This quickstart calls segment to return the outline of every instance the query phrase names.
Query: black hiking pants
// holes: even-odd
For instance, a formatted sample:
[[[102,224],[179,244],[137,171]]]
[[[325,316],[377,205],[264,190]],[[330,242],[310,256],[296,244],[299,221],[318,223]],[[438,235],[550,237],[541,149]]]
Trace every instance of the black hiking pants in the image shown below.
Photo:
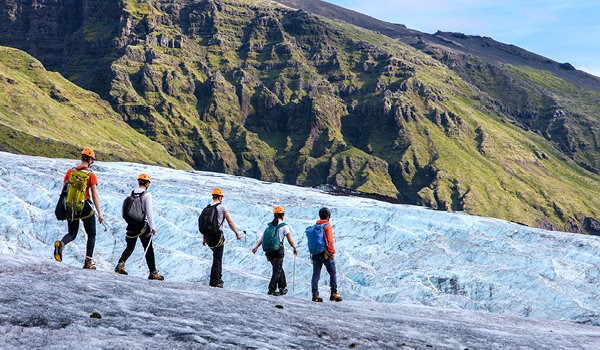
[[[222,263],[223,259],[224,245],[222,244],[219,246],[211,249],[213,253],[213,263],[212,265],[209,284],[212,286],[216,286],[222,283]]]
[[[91,258],[94,250],[96,237],[96,218],[95,214],[90,217],[84,220],[72,220],[74,221],[67,220],[68,228],[68,234],[63,237],[62,241],[65,245],[73,241],[77,236],[80,224],[80,221],[83,221],[84,229],[88,236],[87,241],[86,256]]]
[[[145,258],[150,272],[156,271],[155,262],[155,258],[152,244],[151,239],[152,235],[150,234],[146,237],[142,237],[144,236],[139,237],[144,249],[148,248]],[[118,262],[125,262],[130,257],[133,252],[137,242],[137,238],[126,237],[126,241],[127,245]]]
[[[284,249],[282,246],[278,251],[270,253],[266,253],[267,260],[272,264],[273,269],[272,273],[272,277],[269,284],[269,290],[283,289],[287,287],[285,273],[283,269]]]
[[[283,289],[287,287],[285,273],[283,269],[283,260],[278,260],[276,261],[271,261],[273,268],[272,277],[269,284],[269,289],[274,290],[278,288]]]

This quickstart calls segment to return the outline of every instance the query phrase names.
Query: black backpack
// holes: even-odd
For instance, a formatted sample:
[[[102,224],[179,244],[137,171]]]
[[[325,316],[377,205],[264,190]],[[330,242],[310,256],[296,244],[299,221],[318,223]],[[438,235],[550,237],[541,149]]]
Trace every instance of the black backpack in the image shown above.
[[[214,236],[221,235],[222,231],[220,229],[221,223],[218,222],[217,206],[221,203],[214,205],[208,205],[201,213],[198,220],[199,230],[203,235]],[[225,219],[223,217],[223,222]]]
[[[130,195],[124,200],[122,208],[122,216],[128,224],[134,225],[143,223],[145,219],[146,215],[143,209],[142,201],[143,197],[146,192],[139,193],[135,193],[132,191]]]

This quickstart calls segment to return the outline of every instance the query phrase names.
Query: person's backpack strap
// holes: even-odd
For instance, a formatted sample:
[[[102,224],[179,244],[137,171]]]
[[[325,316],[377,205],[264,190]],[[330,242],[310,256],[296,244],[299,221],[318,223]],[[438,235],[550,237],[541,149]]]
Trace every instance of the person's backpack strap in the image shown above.
[[[77,169],[77,167],[75,167],[71,169],[71,173],[69,175],[69,180],[72,175],[74,171],[79,171],[83,172],[89,176],[90,175],[94,172],[90,169],[85,167],[80,169]]]
[[[326,237],[324,228],[328,225],[330,225],[330,223],[328,222],[326,223],[321,225],[323,229],[323,237],[325,242],[326,248],[326,252],[327,250],[328,244],[327,235]]]
[[[279,234],[279,230],[282,226],[283,227],[288,225],[283,222],[279,224],[275,227],[275,230],[278,235]],[[285,238],[285,234],[284,236],[281,240],[281,244],[283,247],[283,242]],[[269,225],[272,225],[270,222]]]
[[[217,224],[218,222],[218,211],[217,207],[221,204],[220,202],[215,205],[214,206],[214,210],[216,211],[215,215],[217,216]],[[217,229],[221,228],[223,226],[225,219],[225,213],[223,216],[223,219],[219,225],[218,225]]]

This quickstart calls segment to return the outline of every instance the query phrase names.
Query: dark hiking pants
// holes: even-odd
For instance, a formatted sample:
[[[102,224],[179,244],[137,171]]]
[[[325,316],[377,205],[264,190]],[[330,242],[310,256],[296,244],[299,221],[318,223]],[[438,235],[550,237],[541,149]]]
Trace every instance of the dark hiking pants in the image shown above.
[[[145,258],[150,272],[156,271],[155,262],[155,258],[154,254],[153,247],[151,240],[152,235],[151,234],[146,237],[139,237],[144,249],[148,248]],[[126,249],[124,250],[118,262],[126,262],[133,252],[137,242],[137,238],[126,237],[126,241],[127,245]]]
[[[211,249],[213,253],[213,263],[212,265],[209,284],[212,286],[215,286],[221,283],[222,277],[222,263],[223,259],[224,245],[219,246]]]
[[[77,236],[80,224],[80,221],[83,221],[84,228],[87,235],[87,240],[86,257],[92,257],[95,245],[96,235],[96,218],[95,214],[90,217],[84,220],[72,220],[74,221],[67,220],[68,228],[68,234],[63,237],[62,241],[65,245],[73,241]]]
[[[277,261],[271,261],[273,268],[272,277],[269,284],[269,289],[274,290],[278,288],[283,289],[287,287],[285,273],[283,269],[283,260],[279,260]]]
[[[326,260],[323,253],[319,254],[312,254],[313,274],[311,282],[312,293],[313,297],[319,295],[318,288],[318,284],[322,268],[324,264],[330,276],[331,294],[337,294],[337,284],[336,269],[334,260]]]
[[[272,264],[273,269],[272,273],[272,277],[269,284],[269,289],[274,290],[278,288],[283,289],[287,287],[285,273],[283,269],[284,249],[282,246],[278,251],[274,252],[266,253],[267,260]]]

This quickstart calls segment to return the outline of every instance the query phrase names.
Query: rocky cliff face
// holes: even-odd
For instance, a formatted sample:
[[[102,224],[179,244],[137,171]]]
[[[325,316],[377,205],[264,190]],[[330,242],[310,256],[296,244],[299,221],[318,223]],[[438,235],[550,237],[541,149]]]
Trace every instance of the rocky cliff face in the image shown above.
[[[575,101],[564,91],[532,82],[540,72],[519,68],[504,70],[427,43],[421,51],[379,34],[269,2],[244,0],[163,1],[111,0],[63,1],[9,1],[0,2],[0,28],[7,33],[0,43],[27,50],[72,81],[103,96],[131,127],[163,145],[169,153],[198,169],[216,171],[302,185],[330,184],[392,197],[445,210],[459,210],[536,225],[543,219],[566,229],[568,218],[583,227],[582,217],[596,217],[600,204],[588,196],[600,179],[572,163],[572,159],[595,170],[596,144],[582,145],[580,136],[596,124],[583,126],[589,112],[597,109],[589,102],[579,123],[560,116],[547,120],[547,111],[563,101]],[[598,99],[594,92],[586,90],[590,101]]]

